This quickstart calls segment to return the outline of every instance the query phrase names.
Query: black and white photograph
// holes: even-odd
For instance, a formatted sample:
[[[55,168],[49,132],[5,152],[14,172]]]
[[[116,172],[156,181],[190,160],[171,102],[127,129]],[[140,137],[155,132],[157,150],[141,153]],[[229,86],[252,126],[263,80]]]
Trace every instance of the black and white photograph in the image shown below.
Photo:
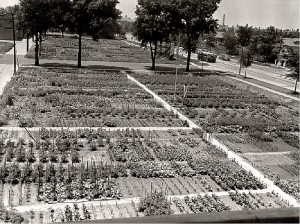
[[[300,0],[0,0],[0,224],[101,223],[299,223],[300,205],[299,92]]]

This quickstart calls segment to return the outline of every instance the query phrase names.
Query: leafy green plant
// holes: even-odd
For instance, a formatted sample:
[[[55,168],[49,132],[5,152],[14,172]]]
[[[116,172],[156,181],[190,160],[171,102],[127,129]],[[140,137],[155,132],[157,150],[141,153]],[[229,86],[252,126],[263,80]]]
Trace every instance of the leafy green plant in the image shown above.
[[[171,205],[170,201],[169,203],[165,196],[162,192],[152,192],[151,194],[146,196],[147,197],[141,198],[138,208],[139,213],[140,212],[142,212],[146,215],[144,216],[153,216],[166,215],[170,215],[174,213],[170,206],[172,206]]]

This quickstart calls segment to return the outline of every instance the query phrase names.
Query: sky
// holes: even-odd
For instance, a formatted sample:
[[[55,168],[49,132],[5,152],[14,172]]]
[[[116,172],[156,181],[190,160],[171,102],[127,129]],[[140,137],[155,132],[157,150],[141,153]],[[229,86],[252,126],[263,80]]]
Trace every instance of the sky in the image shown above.
[[[300,12],[299,4],[300,0],[221,0],[221,2],[218,9],[214,15],[214,18],[218,19],[220,24],[222,24],[223,14],[226,14],[225,19],[225,24],[230,26],[235,25],[244,25],[248,24],[250,26],[265,28],[271,25],[281,29],[298,29],[300,25],[299,10]],[[133,18],[135,17],[135,12],[137,0],[119,0],[118,8],[123,12],[123,16],[127,15],[128,17]],[[18,0],[0,0],[0,7],[5,7],[9,5],[13,5],[18,3]]]

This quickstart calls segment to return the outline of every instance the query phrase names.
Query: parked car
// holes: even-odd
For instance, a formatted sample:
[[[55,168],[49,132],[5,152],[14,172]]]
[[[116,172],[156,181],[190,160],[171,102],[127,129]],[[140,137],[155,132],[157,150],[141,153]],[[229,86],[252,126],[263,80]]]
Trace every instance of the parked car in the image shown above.
[[[215,63],[216,61],[217,56],[216,54],[207,52],[199,51],[198,54],[198,60],[210,62]]]
[[[219,56],[219,59],[226,61],[230,61],[230,56],[226,54],[223,54]]]

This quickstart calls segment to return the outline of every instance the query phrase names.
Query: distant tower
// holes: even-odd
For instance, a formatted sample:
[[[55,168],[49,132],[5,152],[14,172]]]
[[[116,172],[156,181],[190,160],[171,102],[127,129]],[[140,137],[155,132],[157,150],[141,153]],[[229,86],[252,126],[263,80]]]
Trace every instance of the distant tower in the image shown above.
[[[223,14],[223,23],[222,25],[224,28],[225,24],[225,14]]]

